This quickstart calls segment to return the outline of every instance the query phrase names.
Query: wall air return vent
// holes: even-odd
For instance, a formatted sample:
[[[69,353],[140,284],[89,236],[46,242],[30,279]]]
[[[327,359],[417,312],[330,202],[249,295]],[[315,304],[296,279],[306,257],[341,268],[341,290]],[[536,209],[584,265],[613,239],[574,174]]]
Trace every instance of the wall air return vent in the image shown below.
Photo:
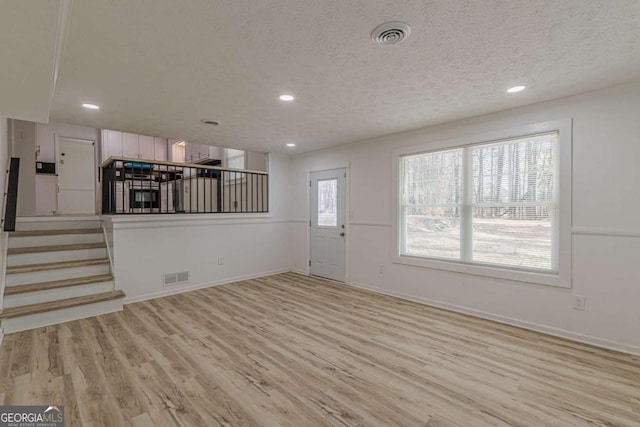
[[[185,283],[189,282],[190,276],[188,270],[183,272],[169,273],[163,274],[163,286],[171,286]]]

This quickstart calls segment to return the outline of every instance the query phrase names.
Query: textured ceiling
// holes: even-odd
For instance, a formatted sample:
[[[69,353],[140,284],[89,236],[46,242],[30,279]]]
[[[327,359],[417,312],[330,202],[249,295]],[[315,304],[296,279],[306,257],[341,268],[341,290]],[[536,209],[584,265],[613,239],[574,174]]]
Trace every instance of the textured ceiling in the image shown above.
[[[61,71],[51,113],[51,120],[189,140],[193,142],[264,151],[303,152],[555,98],[640,78],[640,0],[587,1],[499,0],[492,1],[410,0],[232,0],[146,0],[74,1]],[[409,22],[413,33],[404,43],[393,46],[374,46],[369,34],[376,25],[391,19]],[[286,104],[276,98],[284,91],[296,94],[296,101]],[[510,96],[504,90],[516,84],[528,85],[527,90]],[[98,112],[81,109],[81,102],[96,102],[102,107]],[[221,126],[212,127],[199,123],[207,117],[223,122]],[[294,151],[283,147],[288,141],[298,144]]]
[[[22,1],[0,1],[0,116],[37,121],[47,121],[49,117],[50,101],[53,88],[57,34],[59,29],[59,12],[60,4],[58,0],[42,1],[26,0]]]

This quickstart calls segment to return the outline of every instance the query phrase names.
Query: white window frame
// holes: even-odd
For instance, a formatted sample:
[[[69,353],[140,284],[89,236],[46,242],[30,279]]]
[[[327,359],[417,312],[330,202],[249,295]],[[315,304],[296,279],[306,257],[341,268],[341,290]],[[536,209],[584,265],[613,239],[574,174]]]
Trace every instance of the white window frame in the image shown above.
[[[392,210],[393,222],[393,240],[394,250],[392,259],[393,263],[488,277],[513,281],[532,283],[565,288],[571,288],[572,192],[572,118],[526,125],[479,135],[475,135],[393,150],[392,159],[392,198],[394,205]],[[401,166],[402,156],[486,144],[552,132],[558,132],[558,174],[554,177],[557,188],[556,196],[558,200],[555,235],[554,244],[557,244],[557,270],[552,272],[523,270],[506,266],[480,265],[457,260],[437,259],[406,255],[401,255],[402,193],[399,186],[402,185]]]

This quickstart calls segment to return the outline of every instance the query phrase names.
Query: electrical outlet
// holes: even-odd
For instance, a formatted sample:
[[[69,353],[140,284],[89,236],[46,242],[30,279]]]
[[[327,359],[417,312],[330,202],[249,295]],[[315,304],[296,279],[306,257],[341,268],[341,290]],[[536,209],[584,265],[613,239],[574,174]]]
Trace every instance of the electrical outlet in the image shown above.
[[[224,258],[222,257],[218,257],[218,265],[224,265]]]
[[[379,272],[380,274],[384,274],[384,266],[385,265],[381,264],[379,266]]]
[[[580,311],[584,311],[586,307],[586,297],[577,295],[573,295],[573,309],[576,310]]]

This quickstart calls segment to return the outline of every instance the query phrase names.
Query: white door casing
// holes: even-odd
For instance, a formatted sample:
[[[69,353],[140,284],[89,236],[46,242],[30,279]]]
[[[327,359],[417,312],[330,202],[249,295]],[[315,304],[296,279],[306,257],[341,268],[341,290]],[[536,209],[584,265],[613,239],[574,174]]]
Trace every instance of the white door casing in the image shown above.
[[[65,214],[95,213],[95,141],[61,137],[56,137],[58,188],[58,200],[57,213]]]
[[[310,274],[342,282],[346,280],[346,230],[345,226],[346,216],[346,168],[340,168],[310,173],[310,190]]]

